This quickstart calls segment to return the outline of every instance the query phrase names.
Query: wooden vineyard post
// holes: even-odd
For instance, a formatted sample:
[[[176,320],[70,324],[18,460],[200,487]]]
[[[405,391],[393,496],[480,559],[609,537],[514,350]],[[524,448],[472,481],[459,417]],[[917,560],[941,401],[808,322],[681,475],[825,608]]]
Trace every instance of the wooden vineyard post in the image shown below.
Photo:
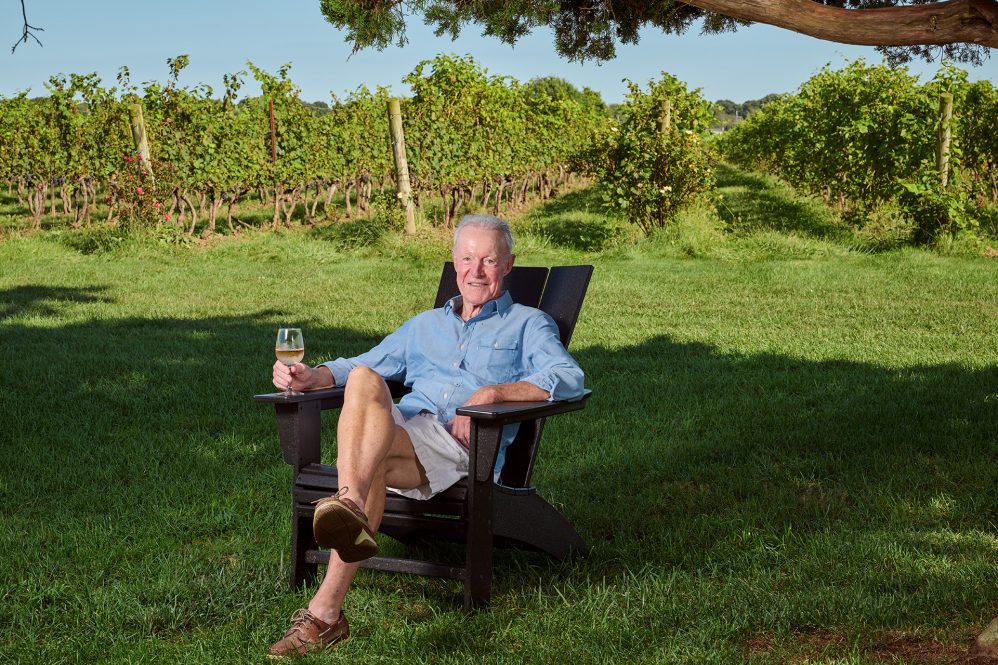
[[[668,132],[671,128],[671,100],[667,99],[663,102],[660,112],[658,124],[658,130],[660,134]]]
[[[398,196],[404,208],[405,214],[405,235],[414,235],[416,232],[414,210],[406,154],[400,104],[399,98],[390,98],[387,105],[388,110],[390,135],[396,176],[396,184]]]
[[[271,153],[272,163],[276,164],[276,133],[273,98],[269,98],[268,101],[268,108],[270,133]]]
[[[142,107],[140,103],[134,103],[129,106],[129,115],[131,131],[135,148],[143,164],[151,176],[153,172],[150,157],[150,153],[147,136],[145,128]]]
[[[937,140],[937,148],[936,163],[940,178],[941,187],[946,188],[948,181],[949,160],[952,126],[953,96],[949,93],[941,93],[939,106],[940,112],[939,126]]]

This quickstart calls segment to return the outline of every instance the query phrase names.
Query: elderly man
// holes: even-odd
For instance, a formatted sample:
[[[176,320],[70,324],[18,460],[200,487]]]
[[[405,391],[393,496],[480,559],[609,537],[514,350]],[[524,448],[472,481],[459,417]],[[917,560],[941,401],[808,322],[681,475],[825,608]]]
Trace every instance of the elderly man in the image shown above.
[[[272,657],[291,656],[329,647],[349,637],[349,628],[341,606],[361,560],[374,555],[379,548],[373,536],[381,522],[387,490],[426,500],[467,475],[470,418],[454,415],[459,406],[502,402],[568,399],[583,393],[583,372],[560,343],[557,326],[549,316],[539,310],[514,303],[501,285],[514,264],[511,231],[504,220],[486,216],[466,216],[455,231],[452,255],[460,294],[441,307],[415,316],[365,354],[349,359],[340,358],[313,368],[299,363],[289,368],[277,361],[273,369],[273,384],[281,389],[309,390],[346,385],[337,431],[337,464],[341,491],[317,503],[313,525],[316,543],[333,551],[323,580],[307,608],[297,611],[287,632],[267,653]],[[385,380],[402,380],[413,390],[394,405]],[[496,466],[499,470],[516,429],[508,428],[501,443]]]

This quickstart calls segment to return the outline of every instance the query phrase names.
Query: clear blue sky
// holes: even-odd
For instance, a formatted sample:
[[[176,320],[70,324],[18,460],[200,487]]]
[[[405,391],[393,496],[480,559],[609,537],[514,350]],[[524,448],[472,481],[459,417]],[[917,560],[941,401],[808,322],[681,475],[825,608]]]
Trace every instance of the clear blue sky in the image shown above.
[[[285,62],[292,62],[291,78],[300,88],[305,101],[329,101],[331,93],[342,96],[361,85],[390,87],[397,94],[409,93],[400,80],[420,61],[440,53],[469,54],[492,74],[509,75],[521,81],[550,74],[599,91],[607,103],[620,102],[627,90],[623,78],[644,84],[666,70],[694,88],[701,88],[708,100],[729,99],[739,102],[794,90],[827,63],[837,68],[860,56],[873,64],[882,60],[874,49],[836,44],[761,25],[722,35],[699,36],[695,29],[682,38],[647,29],[638,45],[619,47],[616,59],[605,63],[571,63],[557,56],[549,31],[538,31],[512,47],[482,36],[474,25],[464,31],[458,41],[437,37],[417,19],[409,20],[409,45],[403,49],[369,50],[350,56],[350,46],[319,12],[319,0],[214,0],[158,2],[27,0],[29,22],[46,30],[39,35],[44,47],[29,41],[10,54],[10,47],[20,34],[21,10],[19,0],[0,0],[0,96],[30,88],[34,95],[46,95],[44,83],[52,74],[97,72],[108,86],[114,83],[118,67],[128,65],[134,83],[167,79],[166,59],[186,52],[192,61],[182,77],[181,84],[207,83],[220,92],[223,74],[245,69],[246,60],[272,72]],[[997,53],[981,67],[969,68],[971,80],[987,79],[998,85],[998,57]],[[936,64],[915,63],[910,70],[927,80],[937,68]],[[247,82],[244,92],[256,94],[255,83]]]

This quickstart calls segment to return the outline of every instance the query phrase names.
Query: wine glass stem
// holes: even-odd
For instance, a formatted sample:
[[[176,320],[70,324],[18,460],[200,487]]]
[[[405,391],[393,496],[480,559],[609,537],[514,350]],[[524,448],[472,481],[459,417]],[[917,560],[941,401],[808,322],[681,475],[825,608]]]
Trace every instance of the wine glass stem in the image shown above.
[[[289,382],[284,392],[284,397],[289,397],[297,394],[297,392],[293,390],[293,375],[289,380]],[[287,365],[290,371],[294,367],[294,363]]]

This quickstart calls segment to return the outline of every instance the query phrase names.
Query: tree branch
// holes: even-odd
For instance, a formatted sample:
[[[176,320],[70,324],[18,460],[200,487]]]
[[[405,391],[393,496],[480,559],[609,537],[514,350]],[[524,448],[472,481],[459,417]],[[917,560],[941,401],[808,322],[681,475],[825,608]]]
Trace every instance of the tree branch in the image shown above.
[[[32,38],[37,42],[39,46],[43,46],[37,36],[34,32],[41,32],[45,29],[29,25],[26,14],[25,0],[21,0],[23,23],[23,29],[22,36],[16,41],[11,50],[12,55],[16,50],[16,49],[22,42],[27,44],[29,37]]]
[[[994,0],[952,0],[916,5],[861,9],[849,9],[824,5],[814,0],[683,0],[686,4],[735,18],[773,25],[834,42],[862,45],[883,46],[943,45],[957,43],[969,43],[998,49],[998,3]]]

